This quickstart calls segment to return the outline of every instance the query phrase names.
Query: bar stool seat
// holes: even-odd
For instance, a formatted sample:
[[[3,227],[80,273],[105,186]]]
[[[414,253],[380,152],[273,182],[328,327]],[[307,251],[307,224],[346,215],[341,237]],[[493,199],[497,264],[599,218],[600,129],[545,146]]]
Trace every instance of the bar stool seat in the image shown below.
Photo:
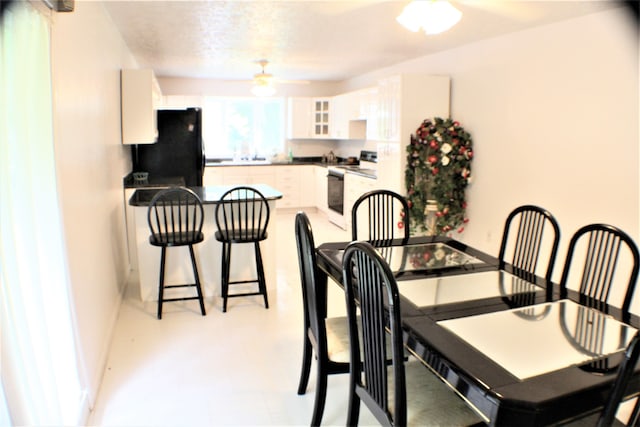
[[[216,240],[222,243],[222,284],[223,312],[226,312],[228,298],[235,297],[263,295],[265,308],[268,308],[268,301],[266,283],[260,246],[260,242],[268,239],[267,228],[269,222],[270,210],[267,200],[259,191],[251,187],[239,186],[231,189],[222,195],[216,207],[215,212],[216,222],[218,229],[215,234]],[[230,280],[231,250],[233,244],[253,244],[254,248],[257,279],[247,280]],[[259,289],[254,292],[245,292],[229,294],[229,285],[257,283]]]
[[[201,200],[192,190],[182,187],[173,187],[158,192],[153,198],[150,203],[147,217],[150,230],[149,243],[154,246],[161,247],[161,261],[160,265],[158,303],[157,315],[158,319],[162,318],[163,302],[191,300],[198,300],[202,316],[206,315],[200,281],[193,246],[205,240],[202,231],[204,213]],[[173,285],[165,285],[165,271],[166,251],[168,247],[179,247],[188,245],[194,276],[194,283]],[[164,290],[171,288],[188,288],[193,286],[196,290],[196,296],[168,298],[164,298]]]

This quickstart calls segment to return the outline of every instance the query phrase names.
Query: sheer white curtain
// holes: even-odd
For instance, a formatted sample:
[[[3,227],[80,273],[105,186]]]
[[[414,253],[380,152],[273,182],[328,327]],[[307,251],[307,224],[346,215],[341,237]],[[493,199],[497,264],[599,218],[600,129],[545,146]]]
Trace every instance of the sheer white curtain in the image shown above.
[[[84,396],[77,360],[72,307],[70,300],[69,283],[57,190],[54,158],[50,47],[50,24],[47,17],[27,2],[19,1],[3,14],[0,24],[0,279],[1,339],[0,366],[3,392],[12,424],[20,425],[76,425],[82,422],[80,410]]]

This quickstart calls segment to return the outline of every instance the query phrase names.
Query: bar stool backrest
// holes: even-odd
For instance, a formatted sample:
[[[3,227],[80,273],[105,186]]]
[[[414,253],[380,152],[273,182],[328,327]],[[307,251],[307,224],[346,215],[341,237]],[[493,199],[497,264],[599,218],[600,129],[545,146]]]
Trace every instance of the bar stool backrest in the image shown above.
[[[226,241],[239,243],[260,241],[267,238],[267,228],[270,217],[270,210],[268,202],[262,194],[257,190],[251,187],[243,186],[237,186],[224,193],[216,207],[215,212],[215,218],[221,239]]]
[[[157,193],[150,202],[147,218],[151,234],[149,238],[151,244],[157,246],[182,246],[197,243],[203,240],[202,230],[204,217],[203,207],[200,198],[190,189],[183,187],[172,187]]]

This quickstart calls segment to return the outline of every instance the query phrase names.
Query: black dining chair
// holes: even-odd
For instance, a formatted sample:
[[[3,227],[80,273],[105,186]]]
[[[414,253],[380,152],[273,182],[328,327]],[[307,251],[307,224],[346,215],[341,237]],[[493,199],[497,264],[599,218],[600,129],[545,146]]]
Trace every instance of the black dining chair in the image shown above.
[[[360,405],[362,401],[382,425],[404,426],[408,424],[425,425],[465,426],[483,422],[482,418],[468,407],[460,397],[420,362],[414,359],[405,362],[398,288],[392,272],[386,262],[369,242],[353,242],[346,249],[343,260],[343,268],[350,341],[350,375],[347,425],[353,426],[358,424]],[[359,308],[361,323],[359,328],[356,315]],[[391,341],[390,354],[387,349],[387,341]],[[392,365],[387,363],[389,357]]]
[[[222,281],[221,292],[223,300],[223,312],[227,311],[227,298],[262,295],[264,299],[265,308],[269,308],[262,255],[260,247],[260,243],[268,238],[267,229],[270,217],[270,210],[268,202],[260,192],[252,187],[239,186],[231,189],[224,193],[216,205],[215,218],[218,229],[215,234],[216,240],[222,243]],[[256,274],[258,278],[246,280],[230,280],[231,260],[231,250],[233,244],[252,244],[254,247]],[[258,285],[258,291],[246,291],[229,294],[229,285],[239,285],[254,283]]]
[[[410,238],[409,217],[409,209],[407,200],[399,194],[389,190],[373,190],[362,195],[357,199],[352,208],[352,240],[366,240],[377,246],[386,246],[393,238],[402,238],[406,240]]]
[[[540,269],[541,276],[544,272],[544,278],[550,282],[556,258],[560,236],[560,229],[557,221],[550,212],[540,207],[532,205],[523,205],[513,210],[506,219],[498,257],[503,268],[506,262],[512,263],[516,275],[538,275],[538,263],[542,252],[547,256],[546,269]]]
[[[201,200],[192,190],[182,187],[173,187],[158,192],[152,199],[149,205],[147,216],[148,224],[150,229],[149,244],[161,247],[161,255],[157,315],[158,319],[162,318],[163,303],[172,301],[199,300],[201,314],[206,316],[201,286],[193,246],[205,240],[202,232],[204,213]],[[194,284],[165,285],[165,264],[167,247],[188,246],[194,275]],[[165,289],[195,287],[197,296],[166,298],[164,294]]]
[[[640,356],[640,331],[638,331],[631,340],[625,351],[624,356],[616,371],[616,378],[612,387],[608,394],[606,402],[602,410],[589,413],[580,418],[570,420],[569,422],[561,423],[562,426],[580,427],[582,426],[586,427],[637,426],[640,424],[640,408],[637,402],[626,423],[616,418],[620,405],[623,401],[630,380],[633,375]]]
[[[298,393],[300,395],[305,394],[309,379],[312,360],[312,356],[315,352],[316,364],[316,393],[311,425],[316,426],[321,424],[326,398],[328,375],[339,374],[347,374],[349,370],[349,348],[347,318],[343,317],[326,318],[326,290],[319,286],[314,239],[310,222],[305,212],[298,212],[295,219],[295,231],[302,288],[304,319],[303,358]]]
[[[638,276],[640,264],[640,257],[637,246],[628,234],[614,226],[603,224],[591,224],[582,227],[576,231],[570,240],[560,283],[561,298],[567,298],[571,289],[577,291],[579,302],[584,305],[595,308],[605,313],[609,313],[609,301],[612,294],[623,294],[622,304],[614,302],[613,306],[621,309],[624,321],[628,321],[630,316],[629,310]],[[572,285],[577,283],[577,290]],[[619,279],[617,275],[623,274]]]

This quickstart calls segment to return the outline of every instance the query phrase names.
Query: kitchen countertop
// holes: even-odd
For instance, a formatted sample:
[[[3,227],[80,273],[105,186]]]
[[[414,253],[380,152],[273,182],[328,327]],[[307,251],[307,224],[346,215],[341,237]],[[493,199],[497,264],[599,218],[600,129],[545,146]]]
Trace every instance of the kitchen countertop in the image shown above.
[[[235,186],[229,185],[216,185],[218,186],[196,187],[188,187],[192,190],[199,196],[203,204],[216,204],[224,193]],[[155,189],[139,189],[134,192],[129,201],[129,205],[139,207],[148,207],[151,200],[161,189],[157,188]],[[267,200],[275,200],[280,199],[284,196],[281,192],[265,184],[257,184],[248,186],[260,191]]]
[[[253,167],[268,166],[293,166],[312,165],[326,167],[356,166],[359,164],[348,163],[346,159],[340,158],[335,162],[323,162],[321,157],[303,157],[295,158],[295,156],[292,162],[272,162],[265,160],[258,160],[254,161],[248,160],[235,161],[229,160],[215,160],[209,159],[206,163],[206,167],[218,167],[241,166]],[[345,172],[351,173],[365,177],[374,179],[377,178],[377,172],[373,169],[355,169],[345,168]]]
[[[240,160],[236,161],[229,159],[207,159],[205,165],[205,166],[210,167],[241,166],[284,166],[307,165],[329,166],[344,165],[348,164],[346,159],[342,158],[338,158],[338,160],[334,162],[323,162],[322,157],[316,156],[309,157],[294,157],[291,162],[286,161],[282,162],[281,161],[259,160]]]
[[[153,175],[149,175],[148,179],[143,181],[138,181],[133,178],[133,171],[123,178],[123,182],[124,188],[160,188],[174,186],[185,186],[185,181],[183,177],[154,177]]]

